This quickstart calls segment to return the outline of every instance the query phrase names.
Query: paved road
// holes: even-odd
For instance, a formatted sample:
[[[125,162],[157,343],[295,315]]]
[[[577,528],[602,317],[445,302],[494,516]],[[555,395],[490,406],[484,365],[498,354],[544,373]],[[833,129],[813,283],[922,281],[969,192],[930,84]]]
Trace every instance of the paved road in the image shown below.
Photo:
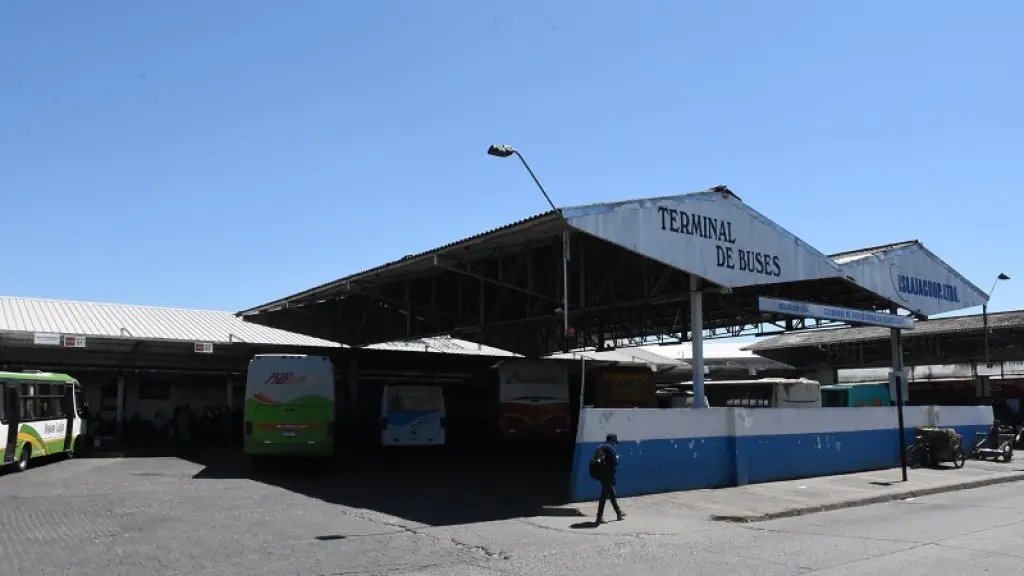
[[[51,464],[0,478],[0,575],[79,574],[130,575],[307,575],[332,574],[463,575],[665,574],[680,575],[814,574],[819,575],[898,573],[903,576],[947,574],[1024,574],[1024,484],[1015,484],[752,525],[713,524],[702,517],[679,516],[660,522],[632,519],[596,528],[580,527],[582,518],[557,517],[499,518],[466,524],[432,525],[402,511],[433,504],[412,487],[383,513],[380,499],[356,494],[374,487],[328,477],[310,484],[205,474],[203,466],[171,458],[126,460],[76,460]],[[340,487],[345,494],[328,495],[321,490],[327,485]]]

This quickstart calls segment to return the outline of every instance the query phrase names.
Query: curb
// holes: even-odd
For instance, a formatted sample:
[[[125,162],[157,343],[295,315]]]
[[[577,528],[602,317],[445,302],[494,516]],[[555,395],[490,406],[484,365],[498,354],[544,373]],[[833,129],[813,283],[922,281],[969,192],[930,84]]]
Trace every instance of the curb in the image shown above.
[[[1013,475],[982,479],[941,486],[909,490],[845,501],[837,502],[821,505],[790,509],[772,513],[749,515],[713,515],[709,518],[714,521],[737,523],[753,523],[812,514],[849,508],[865,506],[910,498],[915,498],[944,493],[1015,482],[1024,481],[1024,472]]]

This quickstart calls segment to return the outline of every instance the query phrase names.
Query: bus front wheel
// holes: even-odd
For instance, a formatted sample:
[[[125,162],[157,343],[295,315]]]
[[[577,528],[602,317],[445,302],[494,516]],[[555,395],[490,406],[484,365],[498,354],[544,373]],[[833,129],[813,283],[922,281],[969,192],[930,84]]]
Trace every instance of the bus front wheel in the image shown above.
[[[78,435],[73,439],[71,450],[65,454],[69,458],[81,457],[82,455],[83,445],[85,445],[85,441],[83,439],[83,435]]]
[[[16,472],[23,472],[28,468],[31,455],[31,449],[29,445],[24,445],[21,452],[19,459],[16,466]]]

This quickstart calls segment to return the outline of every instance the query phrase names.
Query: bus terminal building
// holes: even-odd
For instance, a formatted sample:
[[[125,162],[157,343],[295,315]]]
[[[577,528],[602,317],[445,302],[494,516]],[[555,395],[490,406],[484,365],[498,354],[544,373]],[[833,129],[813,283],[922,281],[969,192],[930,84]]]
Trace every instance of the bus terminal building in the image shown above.
[[[850,323],[869,323],[910,331],[919,319],[987,304],[988,295],[916,240],[828,256],[752,208],[724,186],[695,193],[555,209],[433,250],[416,254],[239,312],[247,321],[354,346],[412,338],[447,335],[532,358],[583,348],[597,350],[651,344],[692,343],[693,391],[703,390],[703,339],[743,335],[768,335]],[[899,463],[898,433],[890,408],[822,409],[782,418],[766,412],[744,413],[739,409],[621,412],[629,407],[604,408],[587,401],[584,382],[570,481],[573,499],[593,497],[594,486],[583,471],[590,451],[608,433],[616,432],[635,465],[620,481],[623,494],[710,487],[894,466]],[[960,411],[943,408],[943,423],[971,436],[991,423],[991,409],[967,407]],[[936,424],[937,413],[924,406],[908,415],[909,426]],[[892,368],[902,371],[902,352],[889,357]],[[900,351],[900,330],[891,330],[893,346]],[[722,449],[693,449],[697,442]],[[348,383],[358,395],[359,377]]]
[[[722,186],[699,193],[557,209],[294,294],[237,314],[10,298],[0,300],[0,364],[10,369],[30,368],[71,373],[84,384],[94,408],[119,424],[129,418],[159,419],[178,406],[220,406],[229,411],[241,406],[245,370],[253,354],[283,352],[327,355],[335,361],[338,429],[350,448],[379,445],[381,392],[389,382],[444,384],[451,446],[495,453],[499,441],[493,434],[498,365],[514,357],[567,365],[575,436],[556,448],[548,476],[560,491],[569,483],[573,499],[591,497],[583,460],[606,432],[617,433],[632,467],[623,470],[621,490],[626,494],[726,485],[891,466],[898,458],[893,416],[884,408],[838,412],[826,408],[784,417],[737,409],[655,410],[653,379],[690,374],[696,386],[705,372],[704,339],[745,335],[798,334],[807,329],[841,325],[850,318],[879,318],[913,328],[913,320],[985,304],[987,295],[916,241],[827,256],[747,205]],[[628,368],[652,373],[648,394],[594,394],[594,381]],[[684,368],[629,347],[684,344],[692,350]],[[986,422],[985,413],[972,409],[943,411],[944,423],[971,433]],[[908,416],[908,427],[935,422],[935,412],[925,406]],[[793,364],[761,361],[758,365],[780,371]],[[679,450],[698,443],[720,449]],[[764,307],[766,297],[790,308]],[[793,310],[828,311],[824,314],[794,315]],[[810,437],[833,439],[832,443],[803,442]],[[806,454],[807,446],[825,447]]]

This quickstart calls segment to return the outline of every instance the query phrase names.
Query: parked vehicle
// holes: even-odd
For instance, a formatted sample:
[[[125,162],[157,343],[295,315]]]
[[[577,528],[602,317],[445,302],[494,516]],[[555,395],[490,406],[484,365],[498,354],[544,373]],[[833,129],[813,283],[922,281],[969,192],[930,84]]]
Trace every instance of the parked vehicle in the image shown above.
[[[1012,427],[1001,426],[999,422],[995,421],[986,434],[978,433],[978,438],[971,455],[976,459],[991,459],[998,462],[1001,458],[1004,462],[1010,462],[1013,458],[1015,435]]]
[[[381,445],[386,446],[440,446],[445,444],[445,406],[443,390],[440,385],[424,384],[389,384],[384,387],[381,410]]]
[[[69,455],[80,452],[84,447],[80,439],[83,432],[81,415],[87,410],[82,389],[77,380],[65,374],[49,373],[34,370],[21,372],[0,371],[0,436],[5,442],[2,451],[2,466],[23,472],[29,465],[31,459],[56,455]]]
[[[821,386],[822,407],[872,407],[890,406],[894,404],[890,397],[888,384],[865,383],[863,384],[838,384]]]
[[[572,434],[570,415],[569,387],[567,369],[564,364],[547,361],[506,361],[499,368],[500,431],[505,440],[532,440],[556,442]]]
[[[764,378],[748,380],[705,380],[704,386],[707,405],[718,407],[768,408],[822,408],[821,386],[817,381],[805,379]],[[692,382],[685,382],[677,387],[683,392],[692,392]]]
[[[914,443],[907,447],[907,465],[912,468],[924,466],[936,466],[941,463],[950,462],[957,468],[961,468],[965,465],[966,457],[962,441],[962,437],[950,428],[945,429],[939,428],[921,427],[917,429]]]
[[[327,357],[296,354],[267,354],[255,356],[250,362],[247,376],[244,409],[244,453],[251,458],[271,456],[328,457],[334,454],[335,396],[335,374],[332,362]]]

